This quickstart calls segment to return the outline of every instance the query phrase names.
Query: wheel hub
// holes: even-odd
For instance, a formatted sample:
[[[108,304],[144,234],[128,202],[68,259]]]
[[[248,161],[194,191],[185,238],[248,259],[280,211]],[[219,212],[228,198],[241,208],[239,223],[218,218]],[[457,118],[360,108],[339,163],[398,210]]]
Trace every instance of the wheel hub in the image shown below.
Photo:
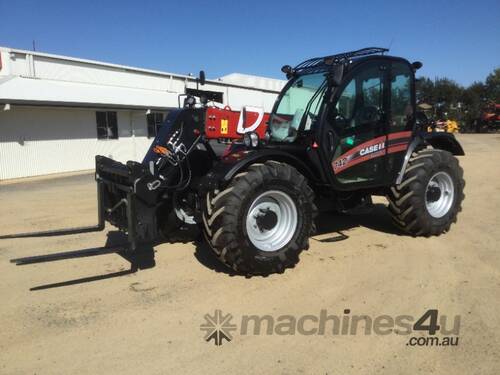
[[[452,178],[447,172],[442,171],[433,175],[429,181],[426,190],[425,197],[426,197],[425,201],[427,210],[432,217],[436,218],[440,218],[446,215],[450,210],[454,201],[454,186]]]
[[[275,190],[271,190],[261,194],[253,201],[248,210],[245,224],[248,238],[253,245],[260,250],[269,252],[278,250],[285,246],[292,238],[295,233],[298,224],[297,211],[295,203],[291,197],[283,191]]]
[[[261,232],[268,231],[274,228],[278,222],[278,218],[277,214],[273,211],[271,209],[267,208],[268,209],[261,209],[259,215],[258,213],[255,219],[256,219],[256,223],[258,227]]]
[[[428,190],[427,191],[427,201],[430,202],[435,202],[439,200],[441,196],[441,191],[439,187],[435,186],[429,186]]]

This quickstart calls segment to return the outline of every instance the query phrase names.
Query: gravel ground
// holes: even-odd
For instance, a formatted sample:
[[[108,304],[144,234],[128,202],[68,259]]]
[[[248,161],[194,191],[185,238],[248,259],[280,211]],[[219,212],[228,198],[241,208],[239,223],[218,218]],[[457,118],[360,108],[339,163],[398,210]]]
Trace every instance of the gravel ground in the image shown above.
[[[500,189],[500,135],[459,135],[467,155],[460,159],[466,178],[466,198],[458,221],[446,235],[427,239],[406,237],[392,227],[382,199],[371,212],[354,216],[322,215],[319,222],[323,234],[311,239],[311,249],[303,253],[299,265],[281,275],[247,278],[231,275],[215,261],[204,247],[190,243],[156,246],[154,256],[156,265],[150,268],[145,260],[140,271],[131,270],[130,262],[116,254],[25,266],[14,266],[8,260],[18,257],[101,246],[109,239],[106,232],[46,238],[0,240],[1,307],[0,374],[170,373],[244,373],[413,374],[417,373],[500,374],[500,323],[499,312],[500,278],[499,231]],[[91,174],[0,185],[0,234],[91,224],[96,221],[95,187]],[[335,334],[328,324],[324,334],[294,334],[292,325],[278,327],[277,323],[292,320],[279,316],[292,315],[297,319],[305,315],[320,316],[323,309],[329,315],[345,316],[366,315],[374,320],[381,315],[388,315],[390,319],[405,314],[417,319],[428,309],[438,309],[440,318],[446,316],[446,327],[450,329],[456,315],[460,318],[457,346],[408,346],[410,337],[431,337],[423,331],[410,334],[365,334],[364,328],[353,334]],[[232,332],[233,340],[220,346],[204,341],[200,325],[205,323],[204,314],[213,315],[216,308],[231,314],[238,329]],[[260,335],[241,333],[243,315],[267,315],[274,319],[275,326],[270,335],[263,329]],[[339,242],[318,242],[324,238],[338,236],[338,231],[348,237]],[[314,322],[310,317],[304,328],[314,329]],[[435,336],[442,340],[443,332]]]

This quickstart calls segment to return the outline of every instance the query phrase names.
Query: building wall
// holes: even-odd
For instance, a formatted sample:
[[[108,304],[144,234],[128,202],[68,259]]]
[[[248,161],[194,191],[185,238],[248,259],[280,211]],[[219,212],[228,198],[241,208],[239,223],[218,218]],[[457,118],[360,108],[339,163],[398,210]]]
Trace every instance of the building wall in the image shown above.
[[[95,155],[104,155],[122,162],[129,160],[141,160],[152,141],[147,136],[146,116],[144,111],[117,110],[119,139],[115,140],[97,140],[95,109],[35,107],[24,107],[14,106],[8,111],[0,111],[0,180],[14,178],[83,170],[93,169]]]
[[[271,92],[264,92],[248,89],[232,87],[228,87],[224,95],[226,104],[227,104],[232,108],[240,111],[243,106],[255,106],[264,108],[264,111],[271,112],[274,102],[277,96],[277,93]]]
[[[95,155],[104,155],[122,162],[129,160],[141,160],[151,142],[147,137],[146,110],[159,111],[178,106],[178,95],[185,93],[186,88],[196,88],[195,77],[74,58],[0,47],[0,180],[14,178],[83,170],[93,169]],[[266,112],[270,112],[278,92],[286,82],[278,80],[239,74],[232,74],[216,80],[210,80],[198,89],[223,93],[223,104],[229,106],[234,110],[240,110],[244,106],[262,107]],[[117,111],[119,140],[97,140],[96,115],[97,106],[101,112],[109,108],[128,108]]]

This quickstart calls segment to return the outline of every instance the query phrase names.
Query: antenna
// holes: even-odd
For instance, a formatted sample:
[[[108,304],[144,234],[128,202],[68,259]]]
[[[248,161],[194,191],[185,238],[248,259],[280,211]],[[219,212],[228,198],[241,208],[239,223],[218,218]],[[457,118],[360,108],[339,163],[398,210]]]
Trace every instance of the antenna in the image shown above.
[[[392,37],[388,47],[387,49],[390,50],[390,48],[391,48],[394,41],[394,37]]]
[[[32,45],[33,51],[36,51],[36,42],[34,38],[32,41]]]

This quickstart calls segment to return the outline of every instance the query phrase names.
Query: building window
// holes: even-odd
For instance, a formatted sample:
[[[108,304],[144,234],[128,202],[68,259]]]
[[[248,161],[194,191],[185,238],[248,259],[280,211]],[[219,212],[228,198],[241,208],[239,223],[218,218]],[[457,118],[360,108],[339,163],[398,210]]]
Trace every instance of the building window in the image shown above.
[[[148,134],[148,138],[155,138],[158,133],[159,129],[163,122],[164,118],[164,117],[163,113],[156,112],[152,112],[147,114],[147,122]]]
[[[113,111],[106,111],[108,112],[100,111],[96,111],[97,135],[97,139],[118,139],[117,113]]]

